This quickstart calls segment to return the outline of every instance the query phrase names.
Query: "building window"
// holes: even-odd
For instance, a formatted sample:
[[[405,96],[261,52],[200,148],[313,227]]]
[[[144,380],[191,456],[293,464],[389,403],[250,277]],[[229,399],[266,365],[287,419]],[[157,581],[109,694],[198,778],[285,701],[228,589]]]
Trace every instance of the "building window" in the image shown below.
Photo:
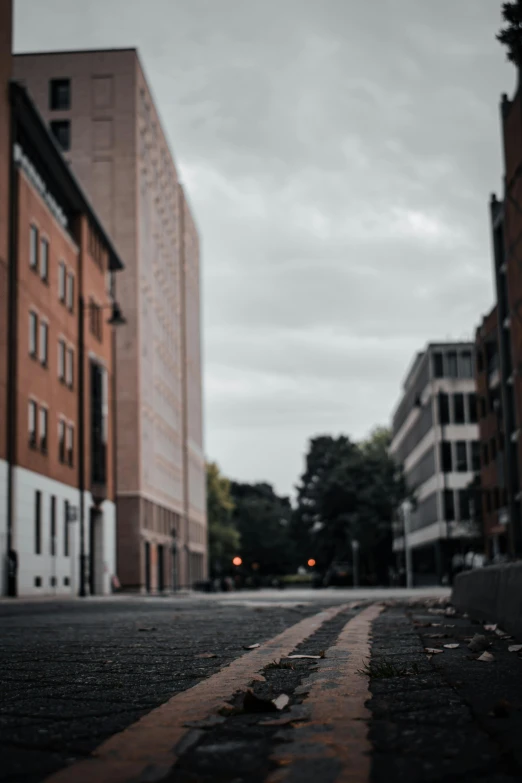
[[[67,462],[69,466],[73,467],[73,460],[74,438],[74,429],[72,425],[68,425],[67,428]]]
[[[59,267],[59,278],[58,276],[59,283],[59,299],[61,302],[65,302],[66,292],[66,267],[64,262],[60,260]]]
[[[482,465],[486,467],[489,463],[489,453],[488,444],[483,442],[482,447]]]
[[[50,552],[51,556],[55,556],[56,554],[56,497],[51,495],[50,518]]]
[[[440,393],[438,398],[439,406],[439,424],[443,425],[450,423],[449,398],[447,394]]]
[[[74,276],[70,273],[67,278],[67,306],[70,311],[73,312],[74,306]]]
[[[65,422],[60,419],[58,423],[58,430],[59,452],[59,460],[61,463],[65,463]]]
[[[29,353],[31,357],[36,358],[37,352],[37,337],[38,321],[36,313],[30,311],[29,316]]]
[[[496,440],[493,436],[490,441],[490,457],[491,461],[495,461],[497,454],[497,445]]]
[[[37,587],[41,587],[42,585],[42,578],[39,576],[35,576],[34,579],[34,586]]]
[[[74,353],[72,348],[68,348],[67,351],[66,379],[67,384],[71,389],[73,388],[74,372]]]
[[[449,522],[455,520],[455,512],[454,495],[453,490],[444,490],[444,507],[445,521]]]
[[[478,420],[477,415],[477,397],[475,393],[468,394],[469,412],[469,419],[470,423],[477,423]]]
[[[441,444],[441,464],[443,473],[448,473],[452,472],[452,458],[451,443],[447,441],[443,441]]]
[[[484,360],[483,351],[479,348],[476,355],[477,359],[477,371],[481,374],[484,370]]]
[[[65,499],[64,504],[64,534],[63,543],[64,541],[63,553],[65,557],[69,557],[69,501]]]
[[[57,110],[66,111],[71,109],[71,100],[70,79],[53,79],[50,81],[49,100],[49,105],[51,110]]]
[[[467,472],[468,467],[467,462],[467,443],[464,441],[458,441],[456,444],[456,467],[458,472]]]
[[[48,356],[48,323],[42,321],[40,324],[39,358],[42,366],[47,366]]]
[[[447,357],[447,365],[448,371],[447,375],[451,378],[458,378],[457,353],[453,351],[452,352],[448,352]]]
[[[39,431],[40,445],[40,449],[43,453],[47,453],[48,443],[47,432],[48,434],[48,412],[46,408],[42,407],[40,409]]]
[[[34,519],[35,525],[34,534],[35,532],[35,538],[34,542],[35,546],[35,554],[41,554],[41,535],[42,531],[41,527],[41,492],[37,490],[35,493],[35,515]]]
[[[28,406],[28,428],[29,444],[31,448],[36,448],[36,440],[37,436],[36,429],[37,405],[34,401],[30,400]]]
[[[470,502],[469,493],[467,489],[460,489],[458,495],[459,493],[459,517],[461,521],[469,521],[471,516],[470,511]]]
[[[69,576],[68,578],[67,576],[63,578],[63,582],[64,586],[69,586],[70,584]]]
[[[54,121],[51,121],[50,126],[51,131],[61,149],[65,152],[70,150],[71,142],[71,124],[69,120],[58,120]]]
[[[59,380],[64,381],[65,379],[65,362],[66,348],[64,340],[60,339],[58,342],[58,376]]]
[[[40,275],[43,282],[48,282],[49,266],[49,243],[47,239],[43,238],[42,237],[40,245]]]
[[[30,230],[30,267],[36,270],[38,266],[38,231],[37,226],[31,225]]]
[[[89,306],[90,326],[90,331],[100,342],[102,339],[102,311],[101,307],[96,304],[91,297]]]
[[[472,470],[475,472],[480,471],[481,464],[480,463],[480,445],[479,441],[474,441],[471,443],[472,463]]]
[[[472,356],[471,352],[467,351],[460,354],[460,377],[465,378],[473,378],[473,369]]]
[[[465,424],[465,418],[464,395],[460,393],[454,395],[454,420],[455,424]]]
[[[441,378],[444,376],[443,367],[443,357],[442,353],[438,352],[433,354],[433,374],[435,378]]]

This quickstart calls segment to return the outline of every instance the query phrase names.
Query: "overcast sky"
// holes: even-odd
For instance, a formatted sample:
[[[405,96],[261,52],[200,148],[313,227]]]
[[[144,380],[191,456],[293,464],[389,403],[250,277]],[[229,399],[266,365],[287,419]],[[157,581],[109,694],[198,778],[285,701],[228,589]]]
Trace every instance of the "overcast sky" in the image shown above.
[[[176,162],[186,183],[202,237],[206,452],[229,476],[247,481],[268,480],[281,492],[289,493],[301,473],[308,439],[315,435],[345,433],[361,439],[377,424],[388,424],[412,355],[428,341],[469,338],[493,300],[487,201],[492,191],[501,191],[501,155],[498,106],[501,92],[512,93],[516,77],[494,36],[501,23],[499,0],[147,0],[15,0],[15,51],[138,46]]]

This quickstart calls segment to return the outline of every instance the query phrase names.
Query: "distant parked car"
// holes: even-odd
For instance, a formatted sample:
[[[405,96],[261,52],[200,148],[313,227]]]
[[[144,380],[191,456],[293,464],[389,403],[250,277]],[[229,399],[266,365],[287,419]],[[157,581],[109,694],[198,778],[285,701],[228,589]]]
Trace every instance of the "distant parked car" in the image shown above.
[[[346,586],[352,584],[352,567],[350,563],[342,562],[332,563],[329,568],[324,578],[324,583],[325,587],[336,586]]]

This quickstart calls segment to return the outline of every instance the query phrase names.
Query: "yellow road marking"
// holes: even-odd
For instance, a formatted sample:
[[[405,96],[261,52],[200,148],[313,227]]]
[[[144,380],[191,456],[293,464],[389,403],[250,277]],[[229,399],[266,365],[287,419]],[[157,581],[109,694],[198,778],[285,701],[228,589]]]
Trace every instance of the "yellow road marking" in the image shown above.
[[[257,649],[244,654],[218,672],[189,689],[175,695],[168,701],[100,745],[89,758],[73,764],[46,778],[45,783],[129,783],[141,780],[146,772],[146,781],[156,780],[167,774],[177,759],[176,748],[188,732],[184,724],[193,721],[203,720],[212,714],[216,714],[223,705],[237,690],[246,688],[249,682],[265,667],[275,659],[287,656],[325,623],[353,605],[345,604],[330,608],[303,620],[264,643]]]

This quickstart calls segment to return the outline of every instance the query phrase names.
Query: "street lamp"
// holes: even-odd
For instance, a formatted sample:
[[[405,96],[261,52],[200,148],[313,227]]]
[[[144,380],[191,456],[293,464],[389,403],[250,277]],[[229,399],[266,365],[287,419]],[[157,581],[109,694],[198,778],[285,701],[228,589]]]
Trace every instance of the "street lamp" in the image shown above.
[[[85,351],[84,338],[84,319],[86,311],[84,297],[80,294],[79,299],[79,371],[78,375],[79,391],[79,416],[78,437],[79,459],[80,520],[80,572],[79,597],[86,597],[85,550],[84,534],[85,530],[85,514],[84,503],[85,481],[85,406],[84,387],[85,383],[84,374]],[[126,323],[118,303],[114,301],[107,305],[101,305],[99,309],[111,309],[111,316],[106,323],[112,326],[118,326]],[[113,384],[114,386],[116,373],[114,343],[113,344]],[[113,420],[113,435],[115,431],[116,422]],[[113,398],[115,398],[114,389],[113,390]]]

